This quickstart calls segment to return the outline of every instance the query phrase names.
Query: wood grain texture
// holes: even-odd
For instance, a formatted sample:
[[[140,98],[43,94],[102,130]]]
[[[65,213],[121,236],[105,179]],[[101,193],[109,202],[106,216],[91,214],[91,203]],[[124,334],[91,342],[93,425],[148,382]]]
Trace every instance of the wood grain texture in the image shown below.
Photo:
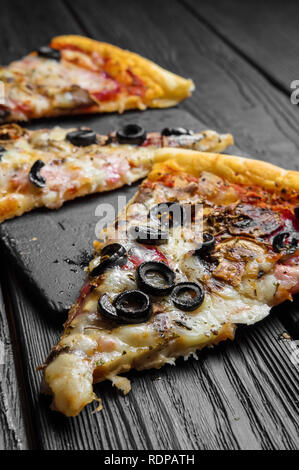
[[[24,413],[24,403],[21,397],[24,390],[24,384],[18,379],[14,355],[18,352],[15,342],[16,338],[13,323],[9,329],[9,324],[7,316],[8,310],[5,305],[1,288],[0,290],[0,431],[0,450],[9,449],[16,450],[27,449],[29,445],[29,439],[26,433],[27,432]],[[1,280],[3,286],[3,270],[1,270]],[[1,266],[3,267],[4,261],[2,256],[1,261]]]
[[[261,2],[257,0],[252,0],[247,2],[235,0],[202,0],[198,2],[194,0],[183,0],[183,3],[195,11],[200,19],[205,21],[220,37],[249,61],[272,83],[290,96],[290,82],[299,78],[298,71],[299,38],[298,25],[299,5],[296,0],[289,0],[283,4],[278,0],[265,0]]]
[[[288,315],[290,306],[284,304],[263,322],[252,327],[239,329],[235,343],[230,342],[199,354],[199,360],[178,361],[176,367],[167,366],[159,371],[131,373],[132,391],[124,398],[108,383],[97,385],[96,392],[103,398],[104,410],[100,413],[92,414],[92,404],[76,419],[67,419],[48,409],[48,401],[39,395],[40,376],[35,371],[59,336],[60,329],[42,316],[33,296],[29,296],[21,280],[10,266],[7,272],[7,293],[14,313],[28,400],[28,418],[34,434],[34,446],[46,449],[299,449],[298,393],[299,371],[290,360],[292,350],[290,341],[281,337],[286,328],[281,320]],[[298,168],[297,154],[298,148],[298,116],[284,95],[272,85],[250,64],[233,49],[226,44],[188,9],[177,1],[124,2],[108,1],[44,2],[31,9],[26,2],[4,1],[6,16],[0,19],[6,39],[0,46],[1,55],[9,60],[47,41],[51,36],[64,33],[83,33],[136,51],[177,73],[194,78],[198,88],[192,99],[181,106],[209,126],[234,133],[238,144],[245,152],[290,167]],[[7,18],[12,18],[18,31],[18,38],[9,30]],[[291,307],[298,313],[298,302]]]

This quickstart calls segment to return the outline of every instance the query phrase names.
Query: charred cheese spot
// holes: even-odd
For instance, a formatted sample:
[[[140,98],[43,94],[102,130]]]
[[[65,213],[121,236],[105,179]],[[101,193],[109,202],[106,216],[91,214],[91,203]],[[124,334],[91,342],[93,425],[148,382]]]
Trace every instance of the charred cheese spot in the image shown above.
[[[275,212],[270,209],[256,207],[253,205],[240,204],[236,209],[234,214],[229,223],[229,232],[233,235],[240,235],[244,234],[259,237],[269,235],[282,227],[283,223],[279,213]]]

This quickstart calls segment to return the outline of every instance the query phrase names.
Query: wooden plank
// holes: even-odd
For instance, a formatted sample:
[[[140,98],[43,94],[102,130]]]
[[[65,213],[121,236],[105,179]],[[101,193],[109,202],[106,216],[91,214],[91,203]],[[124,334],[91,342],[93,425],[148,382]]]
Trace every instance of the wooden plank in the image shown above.
[[[24,403],[20,396],[24,393],[24,383],[21,383],[17,375],[16,366],[14,356],[19,352],[15,337],[13,323],[9,329],[9,325],[1,287],[0,290],[0,411],[0,450],[8,449],[13,450],[23,450],[28,448],[30,439],[26,434],[27,428],[23,412],[24,410]],[[3,269],[1,270],[1,281],[3,281]],[[5,260],[1,259],[1,264],[2,268]]]
[[[290,84],[293,80],[298,79],[298,68],[296,59],[299,53],[299,38],[298,25],[299,5],[297,1],[288,1],[283,4],[277,0],[267,0],[262,2],[258,0],[252,0],[248,2],[241,2],[237,0],[205,0],[198,2],[191,0],[182,0],[193,12],[234,49],[240,53],[264,74],[267,79],[290,96]]]

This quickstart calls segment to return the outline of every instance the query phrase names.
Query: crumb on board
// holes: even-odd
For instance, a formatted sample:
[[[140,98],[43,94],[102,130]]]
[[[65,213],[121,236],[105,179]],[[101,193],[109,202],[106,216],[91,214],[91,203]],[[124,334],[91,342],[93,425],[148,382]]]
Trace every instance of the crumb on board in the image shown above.
[[[284,332],[281,334],[281,338],[283,341],[283,339],[287,340],[291,340],[292,339],[290,335],[286,332]]]

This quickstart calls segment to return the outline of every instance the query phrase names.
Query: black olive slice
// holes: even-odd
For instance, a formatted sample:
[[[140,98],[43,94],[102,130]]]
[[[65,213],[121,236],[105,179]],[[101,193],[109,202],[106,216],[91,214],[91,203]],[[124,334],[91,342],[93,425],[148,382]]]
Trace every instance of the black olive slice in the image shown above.
[[[130,228],[129,233],[130,238],[136,240],[136,242],[143,244],[154,245],[159,245],[167,243],[168,237],[168,233],[159,229],[155,229],[150,227],[142,226],[136,226]]]
[[[204,291],[201,285],[191,282],[183,282],[176,285],[173,289],[171,293],[170,297],[175,306],[180,309],[186,311],[190,311],[194,310],[199,307],[202,303],[204,299]]]
[[[55,49],[48,46],[42,46],[37,50],[38,56],[45,58],[54,60],[59,61],[61,60],[61,53],[59,49]]]
[[[280,253],[282,252],[287,254],[291,254],[295,252],[297,250],[298,244],[298,240],[295,234],[285,231],[279,233],[273,237],[272,243],[273,249],[276,253]]]
[[[204,232],[203,235],[203,241],[201,246],[195,250],[194,255],[197,256],[203,256],[214,249],[215,245],[215,239],[213,235],[208,232]]]
[[[124,144],[141,145],[146,139],[146,131],[140,126],[136,124],[127,124],[117,131],[116,135],[117,139],[120,144]]]
[[[111,260],[109,256],[105,257],[99,256],[101,257],[96,258],[92,260],[89,266],[89,273],[91,277],[95,277],[100,275],[104,273],[106,269],[112,266]]]
[[[116,311],[115,307],[113,306],[109,297],[107,294],[103,294],[99,299],[98,304],[98,310],[106,319],[115,321],[119,321],[119,318]]]
[[[125,248],[121,245],[117,243],[114,243],[107,245],[103,248],[101,252],[101,256],[91,261],[91,265],[90,276],[94,277],[104,273],[106,269],[115,266],[122,266],[126,263],[127,259],[127,254]]]
[[[295,216],[298,220],[299,218],[299,206],[297,206],[294,210]]]
[[[101,256],[107,256],[105,255],[111,256],[116,254],[120,257],[126,256],[126,250],[121,244],[117,243],[113,243],[106,245],[101,251]]]
[[[3,146],[0,145],[0,162],[2,158],[2,157],[6,150]]]
[[[169,294],[172,290],[174,286],[175,279],[175,275],[174,271],[170,268],[163,262],[157,262],[145,262],[138,266],[136,273],[138,287],[149,294],[154,295],[165,295]]]
[[[97,142],[96,133],[91,129],[78,129],[80,130],[72,131],[66,134],[66,139],[74,145],[77,146],[83,146],[83,147],[98,143]]]
[[[193,135],[193,132],[194,131],[183,128],[165,128],[161,131],[161,135],[164,136],[170,136],[175,135],[173,136],[189,135]]]
[[[182,227],[186,222],[186,213],[185,209],[181,204],[172,202],[164,202],[157,205],[151,208],[148,214],[148,219],[157,221],[163,226],[176,227],[181,225]]]
[[[46,180],[40,173],[41,167],[42,169],[45,165],[44,161],[38,160],[32,165],[32,166],[30,170],[29,177],[30,182],[36,186],[40,188],[44,188],[46,185]]]
[[[130,290],[122,293],[117,296],[114,302],[114,306],[116,310],[118,317],[122,323],[141,323],[147,321],[150,317],[152,310],[152,306],[151,301],[148,295],[138,290]]]

